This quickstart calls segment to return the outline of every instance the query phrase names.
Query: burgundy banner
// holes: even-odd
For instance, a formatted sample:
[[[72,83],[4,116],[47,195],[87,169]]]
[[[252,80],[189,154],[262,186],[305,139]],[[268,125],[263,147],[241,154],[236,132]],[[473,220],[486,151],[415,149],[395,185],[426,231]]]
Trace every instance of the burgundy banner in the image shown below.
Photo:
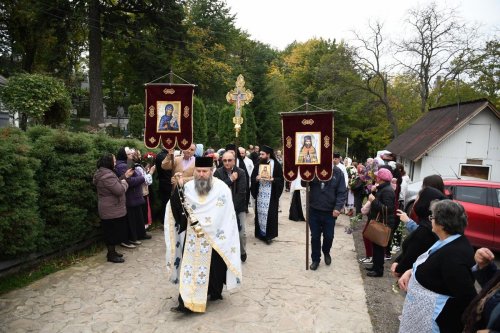
[[[145,126],[144,141],[147,148],[156,148],[159,144],[161,139],[165,148],[170,149],[175,147],[176,143],[180,149],[184,150],[189,148],[193,141],[193,103],[194,85],[176,84],[161,83],[159,84],[147,84],[145,90]]]
[[[301,178],[306,181],[311,181],[315,175],[321,180],[325,181],[330,179],[332,175],[333,163],[332,159],[333,151],[333,111],[323,111],[321,112],[299,112],[281,113],[282,122],[283,144],[284,148],[283,153],[284,175],[285,179],[289,181],[294,181],[299,173]]]

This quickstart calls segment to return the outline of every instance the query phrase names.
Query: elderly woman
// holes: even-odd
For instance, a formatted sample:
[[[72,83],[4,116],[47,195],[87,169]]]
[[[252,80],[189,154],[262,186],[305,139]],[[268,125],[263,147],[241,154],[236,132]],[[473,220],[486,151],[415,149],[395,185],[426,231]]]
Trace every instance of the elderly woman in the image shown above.
[[[432,231],[438,236],[439,240],[417,259],[413,269],[406,271],[399,280],[399,287],[408,292],[404,304],[399,332],[461,332],[463,328],[461,320],[462,314],[476,294],[473,275],[471,269],[474,265],[474,250],[464,235],[464,230],[467,224],[467,217],[464,209],[461,205],[450,200],[445,200],[431,203],[431,214],[429,218],[432,224]]]
[[[94,175],[93,182],[97,189],[98,199],[98,212],[101,219],[101,224],[103,231],[104,238],[107,248],[107,260],[114,263],[124,263],[122,255],[116,252],[115,246],[121,243],[126,237],[127,220],[126,201],[125,194],[128,187],[127,179],[133,175],[133,170],[127,170],[119,180],[114,171],[116,162],[115,156],[111,154],[106,154],[101,157],[97,163],[97,170]]]
[[[375,173],[377,186],[372,189],[373,193],[369,195],[368,200],[370,203],[370,211],[368,215],[368,221],[376,219],[378,215],[392,228],[393,228],[395,221],[395,193],[390,184],[393,176],[390,170],[385,168],[381,168]],[[373,255],[373,266],[365,269],[368,271],[367,276],[372,277],[383,277],[385,254],[385,248],[374,243],[372,243]]]

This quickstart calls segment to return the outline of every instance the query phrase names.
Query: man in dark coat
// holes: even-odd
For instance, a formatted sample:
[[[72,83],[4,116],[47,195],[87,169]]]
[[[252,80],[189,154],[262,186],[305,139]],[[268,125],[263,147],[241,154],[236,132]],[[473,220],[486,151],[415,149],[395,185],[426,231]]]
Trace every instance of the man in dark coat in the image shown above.
[[[253,197],[256,201],[255,214],[255,236],[270,245],[273,238],[278,237],[278,213],[279,199],[283,191],[284,185],[283,173],[281,164],[277,161],[274,155],[273,149],[267,146],[263,146],[260,152],[260,159],[258,164],[253,170],[251,178],[251,192]],[[266,173],[270,172],[269,177],[263,177],[260,171],[266,168]]]
[[[223,164],[224,166],[216,169],[213,176],[223,181],[231,190],[234,207],[236,214],[239,233],[240,245],[241,261],[245,262],[247,258],[246,249],[246,230],[245,226],[247,205],[246,204],[246,191],[248,183],[244,171],[235,165],[235,156],[234,152],[229,150],[224,153],[222,157]]]
[[[334,237],[334,229],[337,217],[338,217],[347,197],[347,193],[344,176],[342,172],[338,167],[334,166],[332,178],[327,181],[320,181],[316,177],[310,183],[309,225],[311,233],[311,254],[312,262],[310,266],[310,270],[316,270],[319,266],[321,255],[323,251],[325,264],[330,265],[332,260],[330,253]],[[323,244],[321,244],[321,234],[323,234]]]

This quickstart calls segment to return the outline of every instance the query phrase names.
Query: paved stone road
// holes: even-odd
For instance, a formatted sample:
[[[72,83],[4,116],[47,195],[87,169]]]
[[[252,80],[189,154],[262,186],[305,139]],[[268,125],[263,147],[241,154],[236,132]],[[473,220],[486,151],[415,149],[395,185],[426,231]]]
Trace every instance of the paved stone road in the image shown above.
[[[163,232],[153,231],[153,238],[134,250],[122,250],[126,259],[125,264],[114,264],[106,262],[104,252],[65,270],[57,272],[40,280],[25,288],[0,296],[0,332],[63,332],[67,333],[92,332],[259,332],[373,332],[352,237],[343,231],[348,222],[347,216],[341,216],[337,222],[332,253],[332,266],[325,266],[322,261],[317,271],[305,271],[305,223],[288,221],[289,193],[284,193],[281,204],[283,211],[280,215],[279,236],[271,246],[253,238],[253,214],[249,214],[246,222],[248,239],[247,244],[248,260],[243,266],[243,283],[241,288],[223,293],[224,301],[209,302],[206,313],[186,315],[172,313],[168,310],[177,303],[177,287],[167,282],[165,269]]]

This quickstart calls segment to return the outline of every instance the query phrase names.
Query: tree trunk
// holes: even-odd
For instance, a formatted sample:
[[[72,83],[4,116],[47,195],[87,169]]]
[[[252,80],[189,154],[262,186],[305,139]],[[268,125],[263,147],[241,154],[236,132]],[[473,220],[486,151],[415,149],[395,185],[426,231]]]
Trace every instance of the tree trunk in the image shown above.
[[[101,64],[101,40],[100,15],[99,0],[89,0],[89,64],[90,110],[90,125],[95,127],[99,124],[104,122],[103,107],[102,81]]]
[[[26,113],[21,113],[20,116],[19,122],[19,126],[21,130],[26,131],[27,129],[27,123],[28,117]]]
[[[390,124],[392,131],[392,137],[393,139],[397,137],[399,133],[397,122],[394,116],[392,109],[389,105],[390,104],[385,104],[386,114],[388,120]]]

